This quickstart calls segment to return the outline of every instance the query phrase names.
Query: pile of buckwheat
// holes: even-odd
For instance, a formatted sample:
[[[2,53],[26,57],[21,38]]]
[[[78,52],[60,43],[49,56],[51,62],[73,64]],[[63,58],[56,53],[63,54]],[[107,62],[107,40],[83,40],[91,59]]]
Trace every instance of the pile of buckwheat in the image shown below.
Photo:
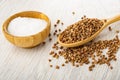
[[[87,65],[89,65],[89,71],[92,71],[95,66],[98,65],[106,64],[107,65],[111,68],[109,69],[113,69],[112,64],[111,66],[111,61],[115,61],[117,60],[116,55],[117,52],[120,46],[120,41],[117,35],[116,36],[114,39],[110,40],[100,40],[96,42],[93,41],[89,42],[88,43],[81,46],[76,47],[72,48],[68,48],[61,46],[60,46],[58,42],[55,42],[53,46],[52,45],[52,49],[49,54],[50,55],[54,58],[59,59],[60,57],[64,57],[65,61],[65,62],[60,65],[57,65],[55,67],[56,69],[60,69],[60,66],[62,67],[69,63],[70,63],[74,66],[78,67],[82,66],[86,64]],[[82,40],[78,38],[75,37],[79,36],[79,37],[84,39],[88,37],[89,37],[95,33],[96,31],[100,29],[100,28],[103,24],[103,22],[97,19],[90,19],[86,18],[83,20],[79,21],[79,22],[74,24],[69,27],[64,31],[63,30],[62,34],[67,37],[63,37],[66,39],[62,40],[62,39],[60,40],[65,42],[66,43],[70,43],[73,41],[69,38],[71,38],[75,41]],[[81,30],[77,32],[83,32],[83,30],[85,30],[84,34],[74,33],[78,30],[77,29]],[[61,32],[55,30],[55,33],[58,34]],[[110,26],[109,28],[108,28],[110,32],[112,30]],[[52,62],[52,59],[48,59],[49,62]],[[51,63],[50,66],[50,67],[54,67]],[[71,41],[64,41],[65,40],[67,40],[68,39]],[[81,27],[86,27],[86,30],[85,28],[81,29],[83,28]],[[85,25],[85,24],[90,24],[86,26]],[[68,35],[64,35],[63,33],[67,34]],[[80,37],[79,35],[83,36],[84,37]],[[78,25],[79,26],[74,26],[74,25]],[[106,50],[105,52],[103,51]],[[56,26],[55,27],[56,29]],[[87,37],[86,36],[87,34]]]
[[[73,24],[68,27],[66,28],[68,29],[66,29],[62,32],[60,37],[60,41],[64,43],[73,43],[79,41],[81,41],[87,38],[92,36],[94,34],[102,27],[103,23],[104,22],[96,18],[91,19],[89,18],[83,17],[85,18],[81,18],[83,19],[79,21],[74,24]]]

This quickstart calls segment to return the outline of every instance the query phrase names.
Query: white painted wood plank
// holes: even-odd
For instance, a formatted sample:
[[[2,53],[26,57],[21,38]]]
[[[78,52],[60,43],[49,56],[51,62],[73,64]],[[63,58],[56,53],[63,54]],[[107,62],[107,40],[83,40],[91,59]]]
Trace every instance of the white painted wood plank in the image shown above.
[[[56,68],[51,68],[49,67],[48,58],[50,58],[49,53],[50,50],[52,45],[55,41],[54,39],[50,44],[49,42],[44,46],[41,45],[31,49],[24,49],[16,47],[9,43],[4,37],[2,33],[2,31],[0,31],[0,80],[90,80],[115,80],[119,80],[120,76],[120,51],[117,53],[118,61],[112,63],[114,68],[113,70],[110,70],[106,65],[98,66],[91,72],[89,72],[87,66],[83,66],[79,68],[75,68],[69,64],[59,70],[54,69]],[[38,11],[43,12],[48,15],[51,21],[52,25],[52,27],[51,32],[55,31],[54,30],[53,26],[57,19],[59,19],[64,22],[64,27],[59,26],[63,29],[67,26],[79,20],[81,16],[86,15],[89,17],[108,18],[120,13],[120,0],[93,0],[92,1],[88,0],[68,0],[70,1],[64,0],[1,0],[0,3],[0,24],[1,28],[4,21],[11,15],[18,12],[29,10],[34,10]],[[115,28],[114,29],[111,33],[106,29],[99,35],[98,39],[112,39],[115,35],[115,30],[119,29],[120,31],[120,22],[116,23],[111,26]],[[52,62],[55,66],[56,64],[60,65],[65,60],[62,58],[58,60],[55,60]],[[72,14],[73,10],[75,13],[74,17]],[[120,38],[120,33],[119,36]]]

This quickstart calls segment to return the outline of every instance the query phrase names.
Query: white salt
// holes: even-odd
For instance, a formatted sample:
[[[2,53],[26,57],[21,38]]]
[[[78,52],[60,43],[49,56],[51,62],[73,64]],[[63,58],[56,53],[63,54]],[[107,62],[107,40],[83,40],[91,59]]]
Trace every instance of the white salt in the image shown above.
[[[8,28],[8,32],[13,35],[16,36],[26,36],[33,35],[40,32],[46,27],[47,23],[45,20],[33,18],[21,17],[19,17],[14,19],[9,23]]]

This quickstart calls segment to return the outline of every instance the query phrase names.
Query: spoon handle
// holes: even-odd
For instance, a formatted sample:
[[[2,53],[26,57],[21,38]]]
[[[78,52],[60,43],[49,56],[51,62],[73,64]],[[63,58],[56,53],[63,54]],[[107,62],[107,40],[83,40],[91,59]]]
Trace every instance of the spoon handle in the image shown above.
[[[113,17],[107,20],[107,23],[106,21],[105,26],[108,26],[110,24],[120,20],[120,14],[118,15]]]

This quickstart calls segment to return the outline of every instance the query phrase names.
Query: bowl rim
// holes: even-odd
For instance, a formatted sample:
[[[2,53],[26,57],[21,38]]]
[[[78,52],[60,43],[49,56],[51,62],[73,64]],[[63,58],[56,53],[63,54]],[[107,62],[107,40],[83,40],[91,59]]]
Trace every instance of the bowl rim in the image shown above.
[[[50,28],[51,23],[49,17],[45,14],[41,12],[35,11],[21,11],[23,12],[19,12],[12,15],[8,18],[7,19],[4,23],[3,22],[2,29],[3,33],[7,33],[5,34],[9,35],[13,37],[20,38],[25,38],[34,36],[39,34],[43,31],[47,29],[49,26]],[[23,17],[23,15],[21,14],[31,14],[29,13],[40,15],[42,15],[47,18],[47,20],[43,19],[41,20],[45,20],[47,23],[46,27],[41,31],[32,35],[24,36],[17,36],[10,33],[9,34],[8,27],[9,23],[14,19],[18,17]],[[28,16],[24,16],[24,17],[33,18],[35,17]],[[37,18],[35,19],[42,19],[39,17]],[[7,24],[7,25],[6,26],[6,24]]]

